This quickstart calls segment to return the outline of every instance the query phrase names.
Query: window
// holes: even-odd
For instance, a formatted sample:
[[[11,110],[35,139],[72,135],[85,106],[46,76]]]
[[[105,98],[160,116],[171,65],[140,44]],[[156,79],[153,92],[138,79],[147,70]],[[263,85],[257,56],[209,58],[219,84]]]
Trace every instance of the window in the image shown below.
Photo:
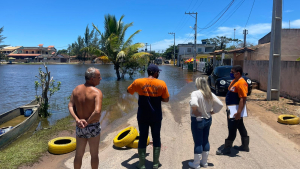
[[[198,48],[198,53],[202,52],[202,48]]]
[[[34,54],[34,51],[32,51],[32,54]]]
[[[40,54],[40,51],[37,51],[38,54]]]
[[[187,48],[187,52],[190,53],[191,52],[191,48]]]
[[[48,52],[45,53],[48,54]]]
[[[28,54],[28,51],[26,51],[26,54]]]

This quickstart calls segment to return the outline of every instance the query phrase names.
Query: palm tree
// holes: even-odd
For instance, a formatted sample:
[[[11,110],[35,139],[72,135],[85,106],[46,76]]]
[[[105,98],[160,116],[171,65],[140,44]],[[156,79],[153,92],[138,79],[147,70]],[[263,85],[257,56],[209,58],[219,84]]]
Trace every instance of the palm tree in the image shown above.
[[[95,49],[95,53],[99,55],[103,54],[107,56],[111,60],[115,67],[117,78],[119,80],[121,79],[120,74],[120,69],[121,63],[125,60],[126,60],[125,56],[129,57],[133,56],[132,50],[136,50],[137,52],[137,48],[138,48],[144,44],[139,43],[137,44],[131,45],[133,37],[141,31],[142,30],[138,30],[134,33],[125,41],[125,34],[128,28],[132,26],[133,26],[133,22],[126,24],[123,23],[122,20],[124,17],[124,15],[122,15],[118,22],[114,15],[107,14],[109,15],[105,15],[104,28],[104,33],[101,33],[99,29],[93,24],[93,26],[101,36],[101,49]],[[140,53],[139,56],[140,56],[148,54],[149,53]]]

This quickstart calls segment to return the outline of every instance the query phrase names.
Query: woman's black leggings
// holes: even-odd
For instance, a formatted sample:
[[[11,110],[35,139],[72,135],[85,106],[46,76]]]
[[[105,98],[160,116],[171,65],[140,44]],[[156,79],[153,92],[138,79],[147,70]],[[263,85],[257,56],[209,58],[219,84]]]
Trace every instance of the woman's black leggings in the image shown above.
[[[229,118],[227,119],[228,121],[228,132],[229,134],[227,139],[231,141],[234,141],[236,137],[236,135],[237,129],[238,129],[241,136],[242,137],[247,137],[248,135],[247,136],[247,131],[243,122],[243,118],[239,119],[241,120],[236,120],[233,118]],[[229,117],[229,112],[227,109],[227,117]]]

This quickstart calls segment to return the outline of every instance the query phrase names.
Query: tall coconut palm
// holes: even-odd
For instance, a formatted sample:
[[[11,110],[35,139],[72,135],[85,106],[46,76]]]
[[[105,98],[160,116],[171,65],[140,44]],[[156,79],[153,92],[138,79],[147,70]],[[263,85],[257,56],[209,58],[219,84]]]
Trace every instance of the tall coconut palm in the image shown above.
[[[105,15],[104,28],[104,33],[101,33],[99,29],[93,24],[93,26],[101,36],[102,48],[98,49],[96,53],[101,54],[105,54],[111,60],[115,67],[117,78],[119,80],[121,79],[120,74],[120,67],[123,60],[124,62],[124,57],[127,56],[129,57],[132,56],[129,51],[131,51],[129,49],[137,48],[143,44],[139,44],[131,45],[133,37],[141,31],[142,30],[138,30],[131,35],[129,37],[126,41],[125,38],[125,34],[128,28],[132,26],[133,26],[133,22],[126,24],[123,23],[122,20],[124,17],[124,15],[122,15],[118,22],[114,15],[107,14],[109,15]],[[143,55],[143,54],[142,53],[138,55]],[[147,54],[149,53],[144,53],[144,55]]]

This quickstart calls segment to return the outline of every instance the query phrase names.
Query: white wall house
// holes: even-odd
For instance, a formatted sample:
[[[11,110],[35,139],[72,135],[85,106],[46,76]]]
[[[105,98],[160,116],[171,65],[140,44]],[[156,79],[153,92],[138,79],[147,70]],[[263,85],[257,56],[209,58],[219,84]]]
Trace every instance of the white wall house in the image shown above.
[[[183,54],[189,55],[193,55],[194,51],[194,44],[190,43],[188,44],[178,44],[178,54],[181,55],[185,55]],[[211,44],[197,44],[196,46],[196,50],[197,54],[207,54],[213,52],[214,50],[215,45]]]
[[[178,58],[176,59],[181,60],[183,58],[189,58],[193,57],[194,51],[194,44],[190,42],[191,43],[185,44],[178,44]],[[214,51],[215,45],[211,44],[197,44],[196,47],[196,51],[197,55],[200,54],[208,54]],[[178,65],[179,67],[179,63],[178,61]]]

